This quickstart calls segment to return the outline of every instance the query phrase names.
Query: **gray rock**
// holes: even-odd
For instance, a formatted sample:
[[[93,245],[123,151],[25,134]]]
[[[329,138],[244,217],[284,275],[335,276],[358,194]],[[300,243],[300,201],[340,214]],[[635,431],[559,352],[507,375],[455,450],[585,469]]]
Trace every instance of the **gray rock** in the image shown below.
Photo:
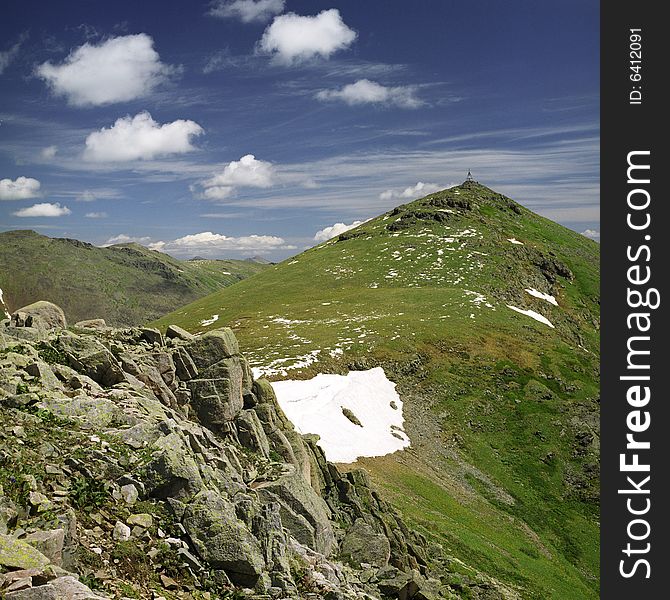
[[[61,528],[59,529],[44,531],[38,531],[31,533],[26,536],[25,541],[35,548],[48,558],[52,564],[59,566],[62,565],[65,536],[65,530]]]
[[[58,379],[48,364],[41,360],[37,359],[25,367],[25,371],[30,375],[37,378],[40,382],[41,386],[48,390],[53,390],[62,387]]]
[[[104,319],[100,318],[84,320],[75,323],[74,327],[77,328],[96,330],[103,330],[107,328],[107,325]]]
[[[203,370],[224,358],[228,358],[239,354],[239,346],[234,334],[230,328],[223,328],[207,332],[195,338],[187,347],[189,353],[198,369]]]
[[[105,600],[105,598],[95,593],[88,587],[79,581],[73,576],[63,576],[53,580],[48,584],[55,588],[58,600]]]
[[[249,587],[254,587],[265,567],[264,560],[259,542],[237,518],[233,505],[216,492],[204,489],[187,505],[183,519],[183,524],[200,558],[206,561],[215,569],[224,569],[234,584]]]
[[[156,344],[160,346],[164,346],[163,337],[159,330],[154,328],[141,328],[140,333],[140,338],[152,344]]]
[[[248,448],[263,455],[268,459],[270,451],[270,445],[258,416],[254,410],[242,410],[236,419],[236,422],[238,434],[238,438],[243,445]]]
[[[115,357],[103,344],[90,336],[79,336],[69,332],[64,332],[58,339],[59,346],[68,356],[70,366],[79,372],[89,377],[104,387],[108,387],[124,381],[124,373]]]
[[[148,529],[152,527],[153,523],[153,518],[151,514],[145,513],[136,513],[138,514],[133,514],[128,517],[127,522],[128,524],[140,527],[144,529]]]
[[[26,542],[4,534],[0,534],[0,566],[10,569],[20,569],[43,568],[49,564],[50,560],[35,548]]]
[[[273,481],[260,483],[256,489],[262,499],[269,501],[278,500],[281,506],[281,514],[282,522],[291,532],[298,541],[325,555],[329,555],[335,546],[335,538],[330,519],[330,510],[325,502],[303,478],[301,474],[295,471]]]
[[[125,503],[131,505],[135,503],[138,499],[139,493],[136,486],[132,482],[124,485],[120,488],[120,492],[123,499]]]
[[[203,484],[198,467],[191,453],[177,433],[172,433],[159,439],[152,445],[156,450],[151,461],[145,467],[145,485],[147,493],[151,496],[159,498],[174,497],[178,498],[191,497],[203,488]]]
[[[234,379],[223,378],[213,379],[195,379],[188,382],[188,386],[191,392],[191,404],[198,418],[202,424],[211,429],[221,429],[229,422],[233,420],[243,407],[243,400],[241,390],[241,374]]]
[[[198,376],[198,370],[187,350],[181,346],[176,348],[172,356],[177,376],[180,380],[185,382],[194,379]]]
[[[168,325],[166,332],[166,337],[170,339],[177,339],[185,341],[191,341],[196,337],[184,329],[176,325]]]
[[[362,519],[357,519],[347,532],[342,543],[340,551],[340,557],[345,561],[349,563],[356,568],[360,568],[362,563],[366,563],[378,567],[382,567],[387,565],[390,557],[390,543],[387,537],[382,533],[377,532],[374,528]]]
[[[58,596],[56,588],[49,584],[37,587],[31,587],[17,591],[7,593],[4,598],[8,600],[61,600],[62,596]]]
[[[67,322],[63,310],[53,303],[46,301],[38,301],[29,305],[23,307],[14,312],[11,317],[11,324],[16,327],[33,327],[37,329],[67,329]]]
[[[131,529],[127,525],[120,521],[116,521],[112,534],[113,539],[117,541],[126,541],[130,539],[131,535]]]

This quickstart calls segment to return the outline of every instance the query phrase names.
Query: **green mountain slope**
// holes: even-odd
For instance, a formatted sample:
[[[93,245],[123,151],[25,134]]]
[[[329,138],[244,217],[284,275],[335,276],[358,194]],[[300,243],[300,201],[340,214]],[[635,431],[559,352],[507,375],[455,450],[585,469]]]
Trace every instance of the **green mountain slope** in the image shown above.
[[[206,260],[180,261],[165,254],[150,250],[138,244],[126,244],[100,248],[77,240],[50,238],[31,231],[18,230],[0,233],[0,288],[10,311],[44,298],[51,299],[63,308],[69,321],[73,323],[85,319],[104,317],[111,325],[138,325],[155,318],[177,307],[264,270],[266,266],[255,262],[240,260]]]
[[[542,217],[482,185],[470,181],[397,208],[246,281],[199,300],[160,319],[156,325],[177,324],[194,332],[230,324],[253,365],[266,367],[271,378],[309,378],[320,372],[337,372],[381,366],[396,384],[405,404],[406,429],[412,441],[412,448],[386,457],[359,460],[385,494],[427,537],[442,544],[467,576],[470,568],[483,572],[508,585],[512,597],[568,600],[598,597],[599,347],[599,248],[596,243]]]

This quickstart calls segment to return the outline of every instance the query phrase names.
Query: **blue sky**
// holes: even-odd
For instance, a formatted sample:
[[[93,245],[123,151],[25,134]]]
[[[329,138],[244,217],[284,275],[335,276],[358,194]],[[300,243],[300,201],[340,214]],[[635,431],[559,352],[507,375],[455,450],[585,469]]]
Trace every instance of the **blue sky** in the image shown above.
[[[0,26],[0,229],[34,229],[48,236],[73,237],[100,245],[133,239],[178,256],[240,257],[261,254],[276,261],[315,244],[319,239],[434,190],[462,182],[469,168],[478,180],[548,217],[595,238],[599,230],[599,11],[595,0],[507,0],[335,1],[259,0],[106,2],[73,0],[64,3],[8,0]]]

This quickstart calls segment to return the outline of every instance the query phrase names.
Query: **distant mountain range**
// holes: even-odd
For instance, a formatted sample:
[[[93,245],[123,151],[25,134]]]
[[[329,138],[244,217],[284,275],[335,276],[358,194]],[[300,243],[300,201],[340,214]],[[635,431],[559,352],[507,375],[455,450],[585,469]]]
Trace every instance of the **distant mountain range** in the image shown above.
[[[29,230],[16,230],[0,233],[0,285],[5,303],[10,311],[35,301],[47,298],[61,306],[70,322],[103,316],[110,325],[141,325],[185,304],[264,270],[268,265],[254,260],[198,260],[182,261],[134,243],[100,247],[76,240],[64,238],[50,238]]]

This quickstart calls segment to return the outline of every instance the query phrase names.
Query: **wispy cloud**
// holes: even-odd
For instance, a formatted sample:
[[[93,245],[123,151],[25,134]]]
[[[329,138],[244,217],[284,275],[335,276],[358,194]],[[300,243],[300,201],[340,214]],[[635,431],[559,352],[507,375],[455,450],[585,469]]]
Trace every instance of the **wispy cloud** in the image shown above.
[[[426,183],[419,181],[415,185],[407,187],[404,189],[389,189],[379,194],[380,200],[409,199],[415,199],[435,192],[445,187],[438,184],[432,183]]]
[[[285,0],[215,0],[211,5],[207,14],[214,17],[238,19],[245,23],[269,21],[272,17],[283,12],[285,3]]]
[[[418,97],[416,86],[385,86],[368,79],[362,79],[350,84],[346,85],[340,89],[328,90],[321,90],[315,94],[316,99],[326,102],[339,101],[352,106],[370,104],[386,106],[393,106],[408,109],[417,109],[426,103]]]
[[[28,37],[28,34],[24,32],[19,37],[18,41],[11,46],[6,50],[0,51],[0,75],[2,75],[9,65],[18,57],[20,49],[22,45]]]

